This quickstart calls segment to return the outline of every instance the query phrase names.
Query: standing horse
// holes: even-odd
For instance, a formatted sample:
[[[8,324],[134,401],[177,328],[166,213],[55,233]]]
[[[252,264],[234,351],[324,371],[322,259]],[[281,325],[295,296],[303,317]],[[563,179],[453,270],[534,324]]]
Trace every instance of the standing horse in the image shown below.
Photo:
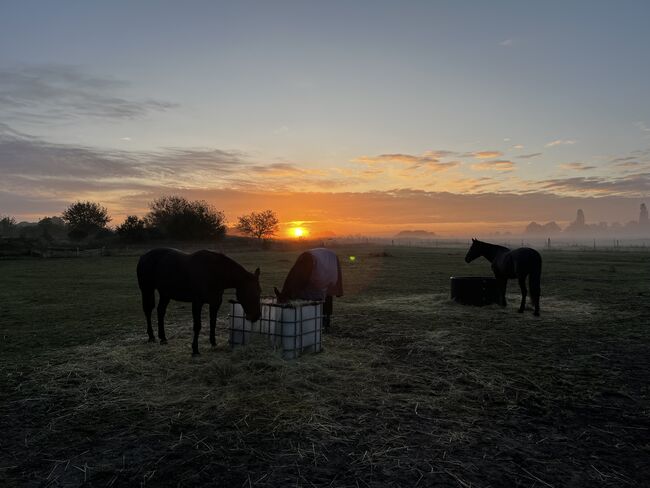
[[[341,267],[337,256],[333,251],[323,248],[316,248],[304,252],[299,256],[286,278],[281,293],[276,287],[274,290],[279,303],[294,299],[317,300],[325,301],[323,309],[324,316],[323,321],[323,329],[328,330],[330,323],[330,318],[333,311],[333,295],[339,297],[343,296]]]
[[[251,274],[233,260],[222,254],[206,250],[189,254],[173,249],[160,248],[148,251],[139,260],[137,267],[138,284],[142,294],[142,304],[147,323],[147,331],[150,343],[155,341],[151,320],[152,311],[155,305],[155,289],[159,291],[159,301],[157,309],[158,335],[161,344],[167,344],[164,328],[164,318],[167,306],[171,300],[192,303],[193,327],[194,333],[192,345],[193,355],[199,355],[198,338],[201,327],[201,316],[202,308],[205,303],[209,303],[210,341],[214,348],[216,344],[215,332],[217,312],[222,302],[222,297],[225,289],[235,288],[238,301],[242,304],[247,319],[253,322],[258,320],[261,314],[260,298],[261,290],[259,282],[260,269]]]
[[[481,256],[492,262],[491,267],[496,278],[502,307],[506,305],[505,293],[508,279],[518,278],[522,296],[521,303],[518,312],[524,313],[527,292],[525,280],[528,275],[531,297],[534,307],[534,315],[539,317],[540,311],[539,303],[540,295],[540,285],[542,262],[541,255],[534,249],[524,247],[512,250],[507,247],[486,243],[472,238],[472,244],[464,260],[468,263]]]

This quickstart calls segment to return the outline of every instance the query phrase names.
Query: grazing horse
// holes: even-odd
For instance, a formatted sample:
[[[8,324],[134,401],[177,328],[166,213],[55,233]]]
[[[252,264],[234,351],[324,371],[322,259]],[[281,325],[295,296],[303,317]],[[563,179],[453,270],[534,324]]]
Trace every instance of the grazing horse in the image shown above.
[[[139,260],[137,267],[138,284],[142,294],[142,304],[147,323],[147,331],[150,343],[155,341],[151,320],[152,311],[155,305],[154,289],[159,291],[159,301],[157,309],[158,335],[161,344],[167,344],[164,328],[164,316],[170,300],[192,303],[193,327],[194,333],[192,345],[193,355],[199,355],[198,338],[201,327],[201,313],[204,303],[209,304],[210,340],[213,348],[216,344],[215,332],[217,312],[222,302],[222,297],[225,289],[235,288],[238,301],[242,304],[247,319],[253,322],[258,320],[261,314],[260,298],[261,290],[259,282],[260,269],[251,274],[233,260],[222,254],[206,250],[199,251],[189,254],[173,249],[160,248],[148,251]]]
[[[293,299],[316,300],[325,300],[323,311],[324,315],[323,322],[323,328],[327,330],[330,323],[330,318],[333,311],[333,295],[339,297],[343,296],[341,267],[337,256],[333,251],[323,248],[317,248],[303,252],[297,259],[286,278],[281,293],[277,288],[273,289],[280,304]]]
[[[525,280],[528,275],[531,297],[534,307],[534,315],[539,317],[540,311],[539,303],[540,295],[540,284],[542,261],[540,254],[534,249],[524,247],[512,250],[507,247],[486,243],[472,238],[472,244],[464,260],[468,263],[483,255],[490,263],[495,276],[502,306],[506,305],[505,293],[508,279],[518,278],[522,296],[521,303],[518,312],[524,313],[527,292]]]

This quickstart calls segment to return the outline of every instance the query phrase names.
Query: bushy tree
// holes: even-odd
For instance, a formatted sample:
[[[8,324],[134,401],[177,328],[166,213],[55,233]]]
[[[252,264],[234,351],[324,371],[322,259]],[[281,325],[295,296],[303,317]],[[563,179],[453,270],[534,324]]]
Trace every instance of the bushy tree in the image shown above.
[[[51,217],[45,217],[38,221],[37,225],[39,236],[49,241],[66,236],[65,235],[66,230],[65,221],[60,217],[55,216]]]
[[[8,236],[12,234],[16,228],[16,221],[14,217],[8,216],[4,216],[0,218],[0,236]]]
[[[84,202],[79,201],[70,205],[62,214],[62,218],[68,226],[70,239],[80,240],[105,228],[108,223],[111,219],[106,208],[95,202],[88,201]]]
[[[118,226],[116,230],[120,238],[125,241],[136,242],[145,240],[146,236],[145,220],[133,215],[127,216],[122,224]]]
[[[150,211],[145,218],[146,225],[164,237],[182,240],[193,240],[216,239],[222,238],[225,234],[224,213],[216,210],[206,202],[201,200],[190,201],[182,196],[162,196],[150,204]]]
[[[275,213],[271,210],[267,210],[260,212],[253,212],[247,215],[241,216],[238,220],[237,229],[244,234],[261,240],[271,237],[277,233],[279,224],[279,221]]]

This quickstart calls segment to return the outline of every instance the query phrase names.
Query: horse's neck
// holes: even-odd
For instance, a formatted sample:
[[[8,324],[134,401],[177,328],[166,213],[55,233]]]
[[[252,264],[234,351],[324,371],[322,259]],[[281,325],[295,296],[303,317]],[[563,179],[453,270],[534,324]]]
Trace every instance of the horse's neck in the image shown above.
[[[493,262],[495,258],[499,255],[505,253],[503,252],[508,252],[508,249],[502,246],[487,243],[483,243],[483,256],[491,262]]]
[[[249,273],[240,265],[226,256],[223,256],[223,270],[224,288],[240,288],[244,284]]]

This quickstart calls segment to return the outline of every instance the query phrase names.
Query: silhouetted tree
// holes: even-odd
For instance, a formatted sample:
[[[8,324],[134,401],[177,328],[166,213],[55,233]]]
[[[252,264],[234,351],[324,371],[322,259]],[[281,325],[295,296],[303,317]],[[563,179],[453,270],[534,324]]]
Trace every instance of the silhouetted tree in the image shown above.
[[[37,226],[40,237],[45,239],[51,241],[58,237],[60,238],[64,236],[66,231],[65,221],[60,217],[54,216],[52,217],[45,217],[38,221]]]
[[[270,238],[278,232],[279,221],[275,213],[271,210],[266,210],[261,212],[253,212],[247,215],[241,216],[238,220],[237,229],[244,234],[261,240],[266,238]]]
[[[145,220],[133,215],[127,216],[123,223],[117,227],[116,231],[121,239],[127,241],[136,242],[145,240],[146,236]]]
[[[16,221],[14,217],[8,216],[3,216],[0,220],[0,236],[8,236],[12,234],[16,228]]]
[[[62,218],[68,226],[69,230],[68,234],[71,239],[80,240],[105,228],[108,223],[111,219],[106,208],[95,202],[88,201],[84,202],[79,201],[70,205],[62,214]]]
[[[224,237],[226,229],[224,223],[225,217],[223,212],[216,210],[206,202],[201,200],[195,201],[190,201],[180,196],[163,196],[153,201],[150,206],[150,212],[145,218],[146,225],[163,236],[169,238],[183,240],[210,239],[218,239]]]

